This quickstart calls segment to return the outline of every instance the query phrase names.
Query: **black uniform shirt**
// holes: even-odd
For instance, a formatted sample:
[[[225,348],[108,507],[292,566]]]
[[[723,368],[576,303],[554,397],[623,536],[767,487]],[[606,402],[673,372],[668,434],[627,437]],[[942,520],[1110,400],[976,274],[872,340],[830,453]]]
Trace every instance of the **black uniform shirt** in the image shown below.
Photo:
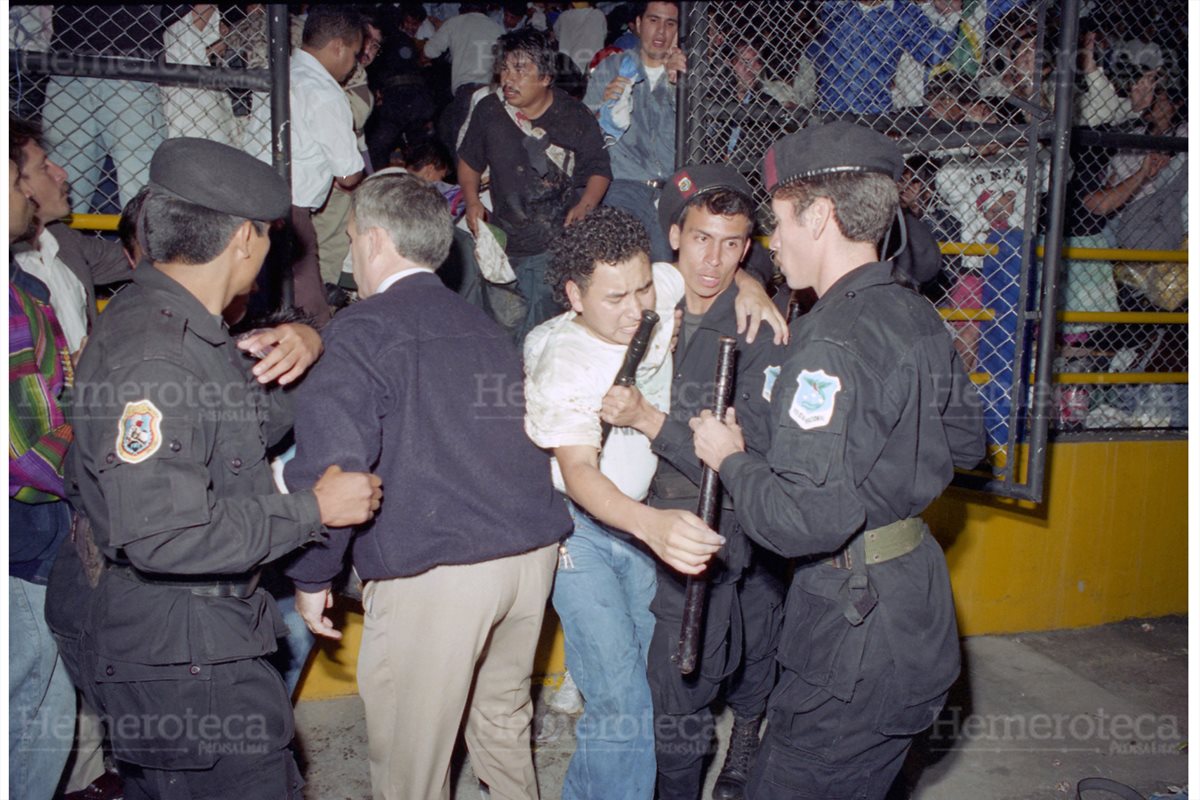
[[[986,455],[979,394],[969,379],[938,313],[927,300],[893,282],[890,262],[864,264],[839,280],[792,329],[792,352],[773,387],[769,451],[765,458],[752,452],[730,456],[722,463],[721,480],[734,499],[739,522],[751,537],[769,549],[789,557],[835,552],[855,533],[918,515],[950,482],[954,467],[974,467]]]
[[[695,454],[688,421],[703,410],[712,410],[719,341],[721,335],[738,338],[733,401],[749,450],[760,455],[765,455],[770,443],[770,418],[769,393],[765,387],[782,366],[786,352],[784,347],[775,345],[769,329],[761,331],[753,343],[746,343],[744,334],[738,335],[734,304],[738,293],[736,283],[720,296],[700,319],[695,331],[674,355],[674,371],[671,390],[670,413],[658,435],[651,442],[652,450],[661,457],[655,478],[679,473],[698,489],[701,476],[701,465]]]
[[[737,333],[735,306],[738,289],[734,284],[720,296],[700,319],[695,332],[686,339],[674,355],[674,371],[671,390],[670,413],[658,435],[651,442],[652,450],[660,456],[650,501],[653,506],[695,509],[703,467],[696,457],[688,421],[705,409],[712,410],[720,336],[737,337],[733,403],[749,450],[761,456],[766,454],[770,441],[770,422],[769,388],[782,365],[786,352],[784,347],[775,345],[769,329],[761,330],[753,343],[746,343],[744,336]],[[731,510],[720,515],[718,526],[729,542],[718,557],[734,579],[749,562],[749,548],[743,537],[733,536],[735,517]],[[727,493],[722,496],[722,506],[732,508],[731,499]]]
[[[76,438],[68,458],[68,484],[73,503],[90,517],[98,547],[110,558],[159,576],[235,575],[251,570],[323,535],[315,496],[310,490],[282,496],[273,484],[265,449],[290,429],[290,416],[278,391],[266,392],[249,373],[250,361],[237,350],[222,322],[177,282],[145,262],[133,274],[133,284],[117,295],[100,317],[78,366],[71,418]],[[94,620],[104,634],[97,636],[97,649],[140,663],[204,662],[257,656],[274,649],[278,615],[261,590],[251,600],[195,597],[186,589],[111,579],[101,583]]]

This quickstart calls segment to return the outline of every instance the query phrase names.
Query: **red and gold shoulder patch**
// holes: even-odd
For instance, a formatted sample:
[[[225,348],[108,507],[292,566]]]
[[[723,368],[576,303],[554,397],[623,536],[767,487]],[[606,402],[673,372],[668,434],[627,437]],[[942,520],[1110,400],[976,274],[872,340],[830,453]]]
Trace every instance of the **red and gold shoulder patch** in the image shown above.
[[[118,424],[118,430],[116,440],[116,451],[119,458],[124,462],[136,464],[148,459],[158,450],[162,442],[161,423],[163,414],[149,399],[127,403]]]

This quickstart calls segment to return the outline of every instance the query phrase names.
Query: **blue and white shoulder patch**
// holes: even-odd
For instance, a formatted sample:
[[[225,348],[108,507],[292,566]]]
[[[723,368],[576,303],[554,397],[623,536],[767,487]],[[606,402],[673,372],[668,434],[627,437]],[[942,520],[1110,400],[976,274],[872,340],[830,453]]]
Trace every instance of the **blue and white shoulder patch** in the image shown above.
[[[774,385],[780,374],[781,370],[781,366],[775,365],[764,368],[764,383],[762,391],[762,397],[769,403],[772,398]]]
[[[827,374],[824,370],[802,370],[797,377],[798,387],[789,410],[789,415],[802,429],[809,430],[823,427],[829,424],[833,417],[837,395],[841,388],[841,380],[836,376]]]

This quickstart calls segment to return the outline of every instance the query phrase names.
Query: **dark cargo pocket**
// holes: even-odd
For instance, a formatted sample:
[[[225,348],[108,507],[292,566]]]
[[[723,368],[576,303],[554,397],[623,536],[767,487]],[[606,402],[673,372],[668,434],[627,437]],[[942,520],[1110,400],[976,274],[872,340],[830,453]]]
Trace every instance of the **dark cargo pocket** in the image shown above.
[[[137,664],[100,657],[96,662],[94,672],[98,695],[107,724],[115,757],[144,767],[159,769],[202,769],[211,767],[220,754],[206,744],[212,740],[208,733],[215,727],[219,730],[221,722],[212,712],[212,665],[198,664],[149,665]]]
[[[864,648],[872,621],[854,627],[850,624],[837,602],[794,587],[790,593],[777,658],[784,667],[795,672],[802,681],[812,686],[822,688],[842,700],[849,701],[860,676]]]

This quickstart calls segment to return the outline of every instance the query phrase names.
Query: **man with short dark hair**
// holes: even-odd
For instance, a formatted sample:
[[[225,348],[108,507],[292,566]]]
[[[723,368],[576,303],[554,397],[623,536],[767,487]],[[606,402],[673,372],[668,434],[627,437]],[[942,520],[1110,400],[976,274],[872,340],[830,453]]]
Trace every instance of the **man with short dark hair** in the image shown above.
[[[564,781],[563,797],[573,800],[653,796],[655,768],[653,706],[645,666],[655,622],[649,606],[655,594],[655,558],[666,559],[674,570],[699,573],[722,541],[690,510],[657,511],[643,504],[657,461],[645,436],[631,428],[613,428],[605,440],[599,412],[645,309],[656,309],[660,319],[649,340],[635,380],[650,404],[666,409],[671,384],[673,309],[683,292],[682,279],[669,263],[650,264],[648,238],[634,217],[619,209],[604,206],[565,230],[552,246],[551,276],[556,297],[571,309],[534,329],[525,342],[527,433],[534,443],[553,452],[555,487],[571,499],[574,530],[564,543],[552,598],[564,631],[567,665],[585,700],[584,714],[576,727],[576,745]]]
[[[959,642],[945,557],[919,516],[950,482],[955,467],[973,468],[986,454],[980,401],[937,311],[923,298],[893,281],[891,262],[879,262],[878,243],[896,217],[902,158],[896,145],[879,133],[846,122],[808,128],[774,143],[764,159],[763,178],[778,224],[770,243],[791,289],[814,288],[819,299],[793,330],[794,346],[772,388],[769,445],[765,455],[746,451],[738,403],[722,422],[706,411],[691,421],[697,457],[718,471],[742,528],[757,544],[797,563],[787,601],[777,660],[784,670],[769,703],[767,728],[744,793],[749,800],[839,796],[883,800],[915,735],[934,721],[959,670]]]
[[[474,233],[487,213],[479,198],[480,175],[490,168],[493,206],[492,220],[507,236],[506,250],[516,276],[518,287],[527,304],[526,317],[516,332],[517,341],[558,311],[545,280],[550,242],[564,227],[578,221],[601,202],[610,181],[609,161],[596,121],[583,105],[553,86],[555,54],[545,33],[532,28],[522,28],[499,37],[498,56],[500,67],[500,94],[490,94],[478,103],[459,151],[458,177],[466,202],[466,220]]]
[[[91,522],[78,530],[80,552],[98,548],[98,562],[77,562],[74,545],[60,550],[56,564],[72,565],[51,575],[46,616],[78,688],[110,717],[113,749],[130,795],[163,799],[185,796],[299,798],[300,777],[288,748],[294,729],[290,701],[279,673],[264,660],[286,632],[273,601],[258,584],[261,566],[325,535],[325,528],[364,523],[380,505],[379,479],[330,466],[311,489],[281,496],[274,487],[265,451],[290,430],[290,412],[280,391],[267,391],[251,372],[253,362],[230,337],[220,313],[250,291],[269,247],[268,223],[288,213],[288,185],[272,168],[240,150],[205,140],[184,138],[165,141],[152,160],[139,230],[147,259],[101,315],[77,368],[71,418],[76,440],[68,456],[66,480],[73,506]]]
[[[552,599],[563,626],[567,665],[585,700],[584,714],[576,727],[577,746],[564,781],[564,798],[650,797],[654,792],[655,768],[653,701],[645,666],[656,630],[652,609],[658,560],[673,574],[697,574],[723,542],[688,507],[654,508],[644,503],[659,460],[645,434],[622,421],[603,436],[601,410],[644,310],[655,309],[660,316],[636,375],[637,392],[654,413],[666,410],[672,399],[672,340],[676,307],[684,295],[685,279],[670,262],[649,263],[649,239],[633,215],[616,208],[603,206],[563,231],[553,244],[550,274],[557,300],[571,309],[535,328],[525,342],[527,433],[536,444],[553,451],[555,487],[571,498],[575,529],[564,543]],[[770,304],[759,287],[756,301],[760,312]],[[730,303],[730,319],[744,315]],[[756,282],[741,276],[748,287]]]
[[[769,336],[750,337],[740,333],[734,306],[742,289],[734,282],[751,247],[754,224],[753,189],[735,168],[722,165],[690,165],[669,177],[658,207],[661,225],[678,256],[676,267],[683,278],[682,323],[671,386],[669,414],[644,401],[636,388],[614,387],[607,395],[601,417],[610,424],[631,426],[645,435],[659,459],[648,501],[653,508],[697,509],[702,465],[694,456],[688,420],[712,404],[719,339],[726,336],[737,340],[733,388],[749,450],[762,454],[768,449],[769,398],[785,353]],[[728,494],[724,497],[716,528],[727,541],[706,571],[708,597],[700,652],[694,674],[684,677],[676,661],[684,608],[685,576],[660,564],[653,610],[656,622],[647,668],[655,707],[658,797],[666,800],[698,798],[703,782],[702,767],[713,741],[714,724],[711,709],[724,680],[738,674],[726,698],[736,717],[726,762],[712,794],[718,800],[740,798],[775,675],[774,660],[781,617],[783,564],[756,548],[739,529]]]
[[[362,44],[364,27],[362,15],[351,8],[332,6],[316,6],[309,12],[304,28],[302,47],[292,53],[290,79],[292,167],[292,226],[295,239],[292,264],[296,306],[312,317],[319,327],[329,320],[330,315],[320,271],[317,233],[312,220],[313,214],[325,206],[332,192],[349,192],[362,180],[365,165],[357,143],[351,106],[341,85],[353,73]]]
[[[538,791],[530,749],[532,706],[529,690],[535,650],[554,573],[556,546],[571,525],[564,506],[551,489],[548,459],[523,436],[520,362],[510,340],[483,313],[446,288],[434,271],[449,251],[453,225],[444,199],[434,186],[411,174],[378,174],[355,191],[349,228],[354,276],[362,300],[339,312],[326,331],[326,355],[297,391],[296,454],[284,471],[290,489],[309,487],[327,462],[349,470],[375,468],[387,484],[390,499],[373,525],[334,531],[328,543],[303,554],[288,570],[296,584],[296,607],[315,635],[341,638],[326,615],[331,581],[342,571],[347,547],[363,581],[365,618],[357,679],[365,703],[372,787],[376,798],[449,798],[451,756],[465,714],[466,740],[475,772],[496,797],[536,799]]]
[[[618,125],[604,132],[610,137],[609,154],[612,164],[613,181],[604,199],[605,204],[625,209],[641,221],[650,236],[652,261],[671,261],[672,250],[656,219],[655,205],[664,180],[675,170],[675,149],[676,84],[679,73],[687,71],[686,57],[678,45],[679,2],[648,2],[641,5],[635,20],[635,30],[639,38],[638,49],[611,55],[597,65],[590,76],[583,103],[604,120],[601,107],[614,103]]]

